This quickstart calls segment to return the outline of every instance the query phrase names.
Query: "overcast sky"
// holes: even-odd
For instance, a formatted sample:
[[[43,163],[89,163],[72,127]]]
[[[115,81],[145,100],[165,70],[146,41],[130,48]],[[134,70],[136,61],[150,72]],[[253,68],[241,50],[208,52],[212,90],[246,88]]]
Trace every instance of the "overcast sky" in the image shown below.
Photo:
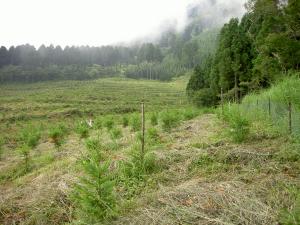
[[[47,45],[51,44],[64,46],[67,45],[86,45],[97,46],[121,42],[125,42],[157,32],[164,22],[177,20],[178,27],[182,27],[185,22],[185,15],[187,6],[196,1],[195,0],[0,0],[1,13],[0,14],[0,45],[8,46],[29,43],[37,47],[43,44]],[[224,6],[234,5],[242,10],[242,6],[245,0],[197,0],[203,3],[204,2],[222,2]]]

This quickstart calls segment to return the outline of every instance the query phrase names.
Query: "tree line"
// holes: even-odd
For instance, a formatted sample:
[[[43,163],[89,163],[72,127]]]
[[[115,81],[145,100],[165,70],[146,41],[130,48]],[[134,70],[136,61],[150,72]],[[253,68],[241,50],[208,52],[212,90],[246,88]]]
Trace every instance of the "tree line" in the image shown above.
[[[189,16],[189,22],[185,29],[178,31],[171,27],[162,32],[159,38],[150,43],[135,44],[128,46],[104,46],[100,47],[80,46],[67,46],[63,48],[60,46],[47,46],[43,45],[38,48],[28,44],[7,48],[3,46],[0,49],[0,79],[1,83],[10,82],[34,82],[48,80],[71,79],[93,79],[106,76],[124,75],[124,76],[136,79],[146,79],[169,80],[173,77],[184,74],[187,71],[195,67],[199,62],[204,61],[215,51],[216,43],[216,36],[220,29],[209,29],[199,21],[199,15],[195,14]]]
[[[249,0],[246,4],[247,13],[240,20],[236,18],[231,19],[229,23],[225,24],[222,28],[219,35],[216,53],[198,65],[196,67],[187,87],[187,93],[192,100],[198,104],[203,105],[214,105],[220,96],[221,89],[223,89],[224,97],[228,99],[238,101],[241,97],[254,90],[268,87],[277,80],[289,75],[295,71],[299,70],[300,62],[300,0],[294,0],[285,1],[277,0]]]

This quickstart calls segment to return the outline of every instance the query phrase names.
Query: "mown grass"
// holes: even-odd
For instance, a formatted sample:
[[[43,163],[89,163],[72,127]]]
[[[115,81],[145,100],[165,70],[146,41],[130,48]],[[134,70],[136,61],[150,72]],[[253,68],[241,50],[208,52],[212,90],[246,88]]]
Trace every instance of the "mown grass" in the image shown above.
[[[68,187],[68,194],[74,182],[82,173],[77,161],[85,154],[86,149],[100,149],[103,153],[103,160],[109,162],[109,169],[116,163],[121,167],[116,178],[118,193],[124,197],[121,205],[127,204],[148,186],[150,174],[158,172],[161,165],[156,163],[156,156],[151,151],[157,144],[161,144],[159,133],[162,133],[162,125],[158,111],[167,108],[170,112],[175,108],[180,108],[188,105],[182,87],[177,83],[164,83],[153,81],[133,81],[126,79],[105,79],[94,82],[87,81],[77,82],[72,81],[17,85],[1,85],[0,101],[1,139],[0,184],[0,188],[6,191],[2,193],[15,193],[6,200],[6,196],[0,206],[0,223],[61,224],[79,219],[73,214],[73,206],[67,193],[63,193],[63,199],[56,199],[57,195],[62,195],[61,190],[56,185],[51,184],[52,180]],[[146,106],[146,146],[145,163],[139,164],[139,138],[141,126],[140,103],[143,98]],[[26,201],[26,192],[36,189],[41,190],[32,201]],[[59,181],[62,177],[54,175],[57,173],[65,173],[64,176],[72,176],[66,181]],[[155,129],[151,124],[150,115],[156,115]],[[4,203],[19,204],[19,208],[14,208]],[[50,176],[47,181],[36,182],[46,176]],[[38,210],[40,205],[47,208]],[[67,204],[68,209],[60,204]],[[137,172],[141,174],[137,180]],[[53,201],[49,206],[48,201]],[[18,214],[22,211],[21,218]],[[16,192],[20,192],[19,198]],[[44,191],[48,190],[47,196]]]

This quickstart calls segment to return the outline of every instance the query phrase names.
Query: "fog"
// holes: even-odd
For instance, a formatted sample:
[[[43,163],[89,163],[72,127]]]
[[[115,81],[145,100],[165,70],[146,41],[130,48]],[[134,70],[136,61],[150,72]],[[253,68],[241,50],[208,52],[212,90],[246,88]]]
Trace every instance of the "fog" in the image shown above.
[[[208,27],[220,25],[227,21],[232,17],[240,17],[244,12],[244,6],[245,0],[175,0],[68,0],[28,0],[24,1],[18,0],[0,0],[1,9],[0,20],[1,33],[0,34],[0,45],[8,46],[29,43],[37,47],[43,44],[47,45],[51,44],[64,46],[69,45],[85,45],[96,46],[129,42],[141,38],[149,38],[157,35],[163,30],[171,27],[174,29],[180,30],[190,21],[191,17],[197,16]]]

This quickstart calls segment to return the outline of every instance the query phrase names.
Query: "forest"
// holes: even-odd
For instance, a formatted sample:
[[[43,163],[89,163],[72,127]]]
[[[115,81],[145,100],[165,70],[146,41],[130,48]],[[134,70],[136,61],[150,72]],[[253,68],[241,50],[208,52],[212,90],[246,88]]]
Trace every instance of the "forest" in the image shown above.
[[[188,94],[193,101],[203,105],[214,105],[220,99],[221,89],[223,90],[224,98],[238,102],[244,95],[256,90],[269,87],[277,81],[289,76],[299,70],[300,62],[300,1],[296,0],[283,1],[265,0],[251,0],[246,3],[247,12],[240,21],[235,17],[228,23],[223,26],[219,35],[216,53],[200,64],[196,66],[194,73],[187,87]]]
[[[0,49],[0,81],[4,83],[11,82],[33,82],[49,80],[69,80],[67,79],[80,80],[92,79],[110,76],[122,75],[130,78],[156,80],[169,80],[173,77],[181,75],[191,69],[215,51],[217,33],[219,29],[198,20],[200,15],[195,12],[196,6],[188,10],[189,22],[182,31],[178,31],[174,28],[170,27],[166,28],[159,37],[154,40],[153,43],[136,43],[126,46],[104,46],[100,47],[80,46],[67,46],[63,48],[59,46],[47,46],[43,45],[36,49],[34,46],[28,44],[7,48],[3,46]]]

